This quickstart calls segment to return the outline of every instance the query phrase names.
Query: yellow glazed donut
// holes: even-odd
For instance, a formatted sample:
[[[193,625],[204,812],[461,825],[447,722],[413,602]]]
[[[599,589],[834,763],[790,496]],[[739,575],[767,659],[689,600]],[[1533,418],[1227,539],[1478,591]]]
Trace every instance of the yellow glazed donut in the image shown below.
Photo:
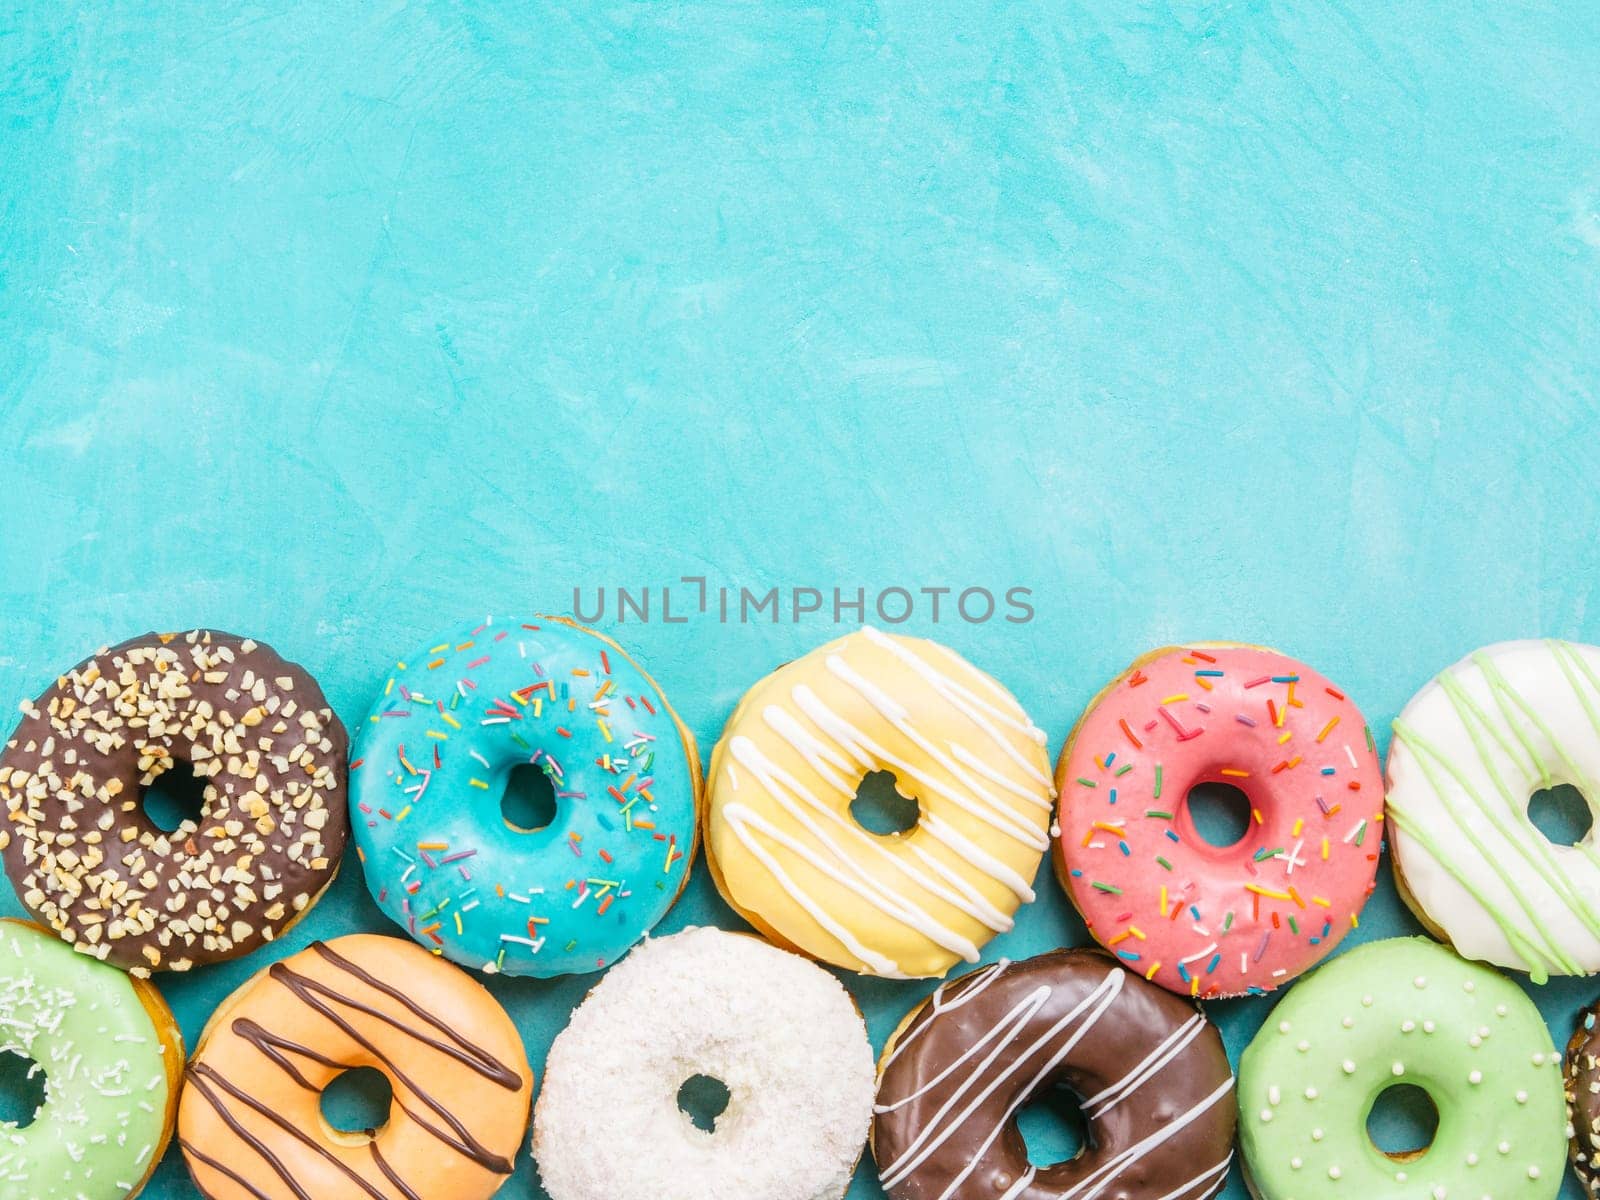
[[[510,1173],[527,1124],[533,1079],[519,1035],[506,1011],[475,980],[408,941],[362,933],[315,944],[259,973],[224,1002],[200,1036],[179,1104],[178,1136],[195,1185],[210,1200],[489,1200]],[[321,1093],[342,1072],[359,1066],[379,1069],[391,1082],[393,1101],[389,1121],[370,1134],[335,1131],[321,1115]]]
[[[988,938],[1010,929],[1017,906],[1033,899],[1032,882],[1047,843],[1053,790],[1043,735],[1003,686],[940,644],[863,628],[780,668],[745,694],[715,750],[708,779],[707,861],[719,890],[732,907],[776,943],[859,973],[895,978],[939,976],[960,960],[974,963]],[[853,819],[850,807],[866,774],[892,771],[898,792],[917,801],[919,819],[903,833],[878,836]]]

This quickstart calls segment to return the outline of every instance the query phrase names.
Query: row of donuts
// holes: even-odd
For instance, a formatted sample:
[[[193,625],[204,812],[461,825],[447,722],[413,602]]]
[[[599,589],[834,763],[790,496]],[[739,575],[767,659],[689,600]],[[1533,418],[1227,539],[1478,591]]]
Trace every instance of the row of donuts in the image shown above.
[[[570,624],[545,621],[534,628],[478,626],[398,666],[356,743],[352,777],[355,835],[375,898],[413,936],[464,966],[540,976],[602,968],[654,924],[682,887],[702,830],[708,867],[723,898],[772,942],[847,970],[889,978],[939,977],[1012,926],[1047,848],[1063,885],[1097,940],[1132,969],[1165,988],[1201,998],[1270,992],[1322,960],[1359,921],[1387,829],[1402,895],[1427,927],[1469,956],[1544,978],[1600,970],[1600,862],[1587,848],[1552,846],[1530,821],[1527,799],[1539,788],[1600,780],[1600,650],[1562,642],[1520,641],[1483,649],[1428,683],[1396,721],[1387,781],[1363,714],[1332,680],[1272,649],[1219,642],[1170,648],[1141,657],[1102,691],[1070,734],[1052,775],[1044,735],[1002,684],[940,644],[863,628],[782,666],[743,695],[711,756],[698,818],[699,764],[693,741],[653,682],[615,645]],[[532,838],[483,815],[482,792],[498,793],[506,771],[531,762],[553,782],[556,817]],[[1238,844],[1220,849],[1201,836],[1185,798],[1205,783],[1233,784],[1250,800],[1250,825]],[[886,837],[863,829],[850,810],[864,777],[884,771],[917,811],[911,827]]]
[[[1167,989],[1204,997],[1268,992],[1320,961],[1359,920],[1387,821],[1402,893],[1426,925],[1469,956],[1544,977],[1600,969],[1600,862],[1584,848],[1552,847],[1528,819],[1527,797],[1538,788],[1600,779],[1600,650],[1561,642],[1510,642],[1481,651],[1431,681],[1396,720],[1386,791],[1371,730],[1346,694],[1311,668],[1265,648],[1220,643],[1171,648],[1142,657],[1101,692],[1068,738],[1052,780],[1042,733],[1000,683],[939,644],[864,628],[783,666],[749,690],[729,720],[703,781],[695,741],[654,681],[613,640],[564,619],[476,624],[396,664],[349,750],[344,729],[311,676],[257,641],[206,631],[144,637],[98,653],[30,703],[0,762],[4,865],[27,909],[81,951],[143,976],[246,954],[278,936],[312,905],[336,873],[350,828],[376,903],[423,946],[472,969],[543,977],[604,969],[657,922],[684,887],[703,827],[712,878],[732,906],[773,941],[844,969],[893,978],[940,976],[1012,925],[1045,851],[1095,937],[1134,970]],[[1199,835],[1185,797],[1201,783],[1233,784],[1250,798],[1250,826],[1240,843],[1221,851]],[[866,831],[849,812],[863,778],[886,771],[918,810],[912,828],[888,837]],[[181,765],[204,781],[204,811],[172,833],[156,827],[140,806],[145,789]],[[532,770],[550,791],[555,813],[537,830],[514,827],[495,807],[514,775]]]
[[[604,976],[573,1013],[549,1052],[532,1122],[532,1152],[552,1200],[659,1197],[669,1200],[839,1200],[868,1144],[883,1187],[897,1200],[943,1197],[1212,1197],[1224,1186],[1237,1132],[1252,1193],[1269,1198],[1375,1195],[1554,1197],[1560,1185],[1567,1111],[1590,1113],[1600,1081],[1592,1008],[1570,1044],[1564,1090],[1559,1056],[1527,995],[1497,973],[1422,937],[1370,942],[1323,966],[1279,1003],[1242,1058],[1237,1090],[1220,1035],[1193,1000],[1153,986],[1102,950],[1059,950],[1018,962],[998,961],[943,984],[904,1017],[875,1065],[863,1020],[838,980],[810,961],[750,936],[701,927],[644,942]],[[187,1071],[177,1025],[151,984],[84,957],[32,924],[0,921],[6,1040],[45,1067],[51,1090],[41,1121],[3,1132],[3,1194],[45,1200],[135,1196],[175,1132],[197,1188],[210,1200],[488,1200],[511,1171],[528,1126],[534,1074],[512,1020],[480,984],[404,939],[360,933],[314,944],[260,972],[224,1002],[202,1033]],[[1439,1108],[1439,1136],[1423,1155],[1384,1155],[1367,1139],[1366,1115],[1378,1093],[1405,1081],[1425,1087]],[[1059,1086],[1079,1096],[1086,1124],[1084,1151],[1052,1167],[1031,1166],[1015,1114]],[[377,1065],[393,1083],[391,1117],[366,1135],[335,1132],[319,1115],[319,1094],[346,1068]],[[678,1086],[692,1074],[723,1081],[729,1106],[709,1134],[679,1111]],[[1593,1192],[1593,1130],[1573,1132],[1577,1171]]]
[[[1051,840],[1058,872],[1097,938],[1133,972],[1192,998],[1271,990],[1316,962],[1352,927],[1375,874],[1383,800],[1371,735],[1343,693],[1304,666],[1260,648],[1205,643],[1146,656],[1106,689],[1071,736],[1055,773],[1062,795],[1054,826],[1044,738],[1002,686],[942,646],[865,629],[783,667],[745,695],[713,757],[706,795],[707,862],[722,894],[772,941],[853,970],[895,977],[939,975],[1010,925]],[[357,738],[351,763],[356,841],[376,901],[432,953],[491,972],[554,975],[604,967],[653,926],[682,888],[695,851],[701,790],[695,745],[654,683],[614,642],[558,618],[481,624],[398,664]],[[345,840],[344,732],[310,676],[253,641],[197,631],[136,640],[92,657],[30,706],[0,765],[6,866],[26,906],[79,949],[141,975],[243,954],[282,933],[330,882]],[[1588,779],[1596,736],[1594,651],[1532,641],[1490,648],[1441,676],[1402,713],[1390,759],[1391,837],[1415,821],[1430,839],[1405,852],[1404,894],[1434,928],[1463,913],[1460,938],[1493,916],[1512,963],[1534,972],[1583,970],[1594,954],[1566,925],[1591,926],[1579,864],[1527,830],[1527,789]],[[1252,799],[1252,830],[1233,852],[1219,853],[1199,838],[1182,798],[1206,780],[1236,782]],[[918,803],[918,823],[901,838],[869,835],[848,814],[862,777],[886,769]],[[207,782],[204,813],[169,836],[152,825],[139,806],[141,791],[181,761]],[[491,804],[512,772],[531,765],[552,784],[557,818],[535,833],[507,827]],[[1439,865],[1443,831],[1428,798],[1450,818],[1497,822],[1463,834],[1509,890]],[[1527,904],[1519,862],[1554,863],[1545,880],[1567,906]],[[1437,921],[1422,896],[1445,896]]]

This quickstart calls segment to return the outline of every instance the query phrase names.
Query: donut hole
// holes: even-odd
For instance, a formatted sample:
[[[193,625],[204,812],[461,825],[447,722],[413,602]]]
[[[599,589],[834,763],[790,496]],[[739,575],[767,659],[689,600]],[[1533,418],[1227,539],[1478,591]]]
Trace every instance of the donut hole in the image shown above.
[[[694,1127],[708,1133],[714,1131],[717,1119],[725,1112],[730,1101],[730,1092],[724,1082],[711,1076],[696,1074],[684,1081],[677,1092],[677,1107],[687,1116]]]
[[[1528,807],[1528,815],[1531,822],[1546,839],[1554,845],[1565,846],[1575,845],[1585,839],[1591,831],[1593,823],[1593,812],[1584,794],[1575,785],[1559,784],[1552,787],[1539,789],[1530,796]]]
[[[1082,1111],[1080,1097],[1070,1088],[1059,1084],[1046,1089],[1026,1103],[1016,1114],[1016,1124],[1025,1147],[1029,1163],[1036,1168],[1045,1168],[1069,1161],[1077,1157],[1089,1143],[1086,1120]]]
[[[389,1122],[394,1092],[389,1080],[382,1071],[369,1067],[358,1067],[344,1071],[324,1088],[319,1102],[323,1119],[332,1130],[358,1141],[370,1140]]]
[[[1438,1128],[1439,1116],[1436,1105],[1426,1090],[1411,1084],[1396,1084],[1385,1089],[1374,1101],[1366,1120],[1367,1133],[1374,1147],[1392,1160],[1406,1162],[1420,1157],[1433,1143]]]
[[[37,1062],[20,1051],[8,1049],[0,1052],[0,1123],[20,1129],[33,1125],[46,1100],[46,1078],[44,1070]]]
[[[1196,834],[1210,847],[1221,849],[1234,846],[1244,838],[1251,822],[1251,804],[1245,793],[1234,785],[1219,781],[1207,781],[1196,784],[1185,797],[1186,811]]]
[[[501,811],[504,822],[513,832],[532,833],[548,827],[555,819],[557,804],[553,781],[543,768],[530,763],[516,765],[509,773],[501,801]]]
[[[179,760],[142,788],[141,805],[146,818],[162,833],[174,833],[186,826],[199,827],[206,804],[206,780],[197,775],[191,763]]]
[[[915,798],[904,795],[899,789],[897,777],[890,771],[879,770],[870,772],[863,778],[850,805],[850,814],[857,824],[869,832],[881,837],[901,836],[916,827],[919,819],[919,805]]]

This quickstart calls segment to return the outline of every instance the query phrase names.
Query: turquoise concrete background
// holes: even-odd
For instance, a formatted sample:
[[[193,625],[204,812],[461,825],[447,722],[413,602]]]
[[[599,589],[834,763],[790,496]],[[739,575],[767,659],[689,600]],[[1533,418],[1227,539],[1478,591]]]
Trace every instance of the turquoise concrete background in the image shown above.
[[[99,644],[147,629],[213,625],[260,637],[314,670],[348,723],[360,717],[392,659],[465,615],[571,609],[575,588],[614,590],[605,626],[654,672],[708,751],[740,693],[769,669],[837,632],[830,611],[793,621],[660,621],[659,588],[691,575],[731,588],[1031,588],[1032,622],[972,624],[921,608],[900,629],[941,638],[1005,681],[1058,743],[1091,695],[1135,654],[1170,641],[1216,638],[1271,643],[1315,665],[1359,699],[1378,733],[1430,674],[1481,643],[1536,634],[1600,641],[1600,500],[1600,22],[1587,4],[1119,6],[855,0],[849,3],[454,4],[20,7],[0,19],[0,696],[11,705]],[[496,982],[537,1063],[591,979]],[[992,958],[1084,940],[1048,877]],[[161,982],[192,1039],[217,999],[269,960],[262,956]],[[386,924],[365,898],[354,864],[288,944]],[[929,985],[851,981],[878,1043]],[[1535,992],[1559,1042],[1600,981],[1565,981]],[[665,925],[736,924],[701,873]],[[1212,1006],[1235,1056],[1272,1007],[1270,999]],[[1385,866],[1360,937],[1407,932]],[[656,593],[651,621],[616,621],[615,587]],[[155,1200],[194,1197],[175,1152],[155,1177]],[[504,1196],[542,1196],[526,1154]],[[850,1196],[880,1196],[866,1165]]]

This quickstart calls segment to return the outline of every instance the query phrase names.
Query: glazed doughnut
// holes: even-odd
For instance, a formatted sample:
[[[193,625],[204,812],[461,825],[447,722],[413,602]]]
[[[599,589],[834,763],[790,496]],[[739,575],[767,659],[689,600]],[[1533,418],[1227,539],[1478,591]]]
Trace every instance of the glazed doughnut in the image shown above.
[[[1597,1030],[1597,1021],[1600,1017],[1600,1002],[1581,1012],[1566,1050],[1564,1075],[1570,1139],[1570,1155],[1575,1175],[1591,1198],[1600,1197],[1600,1034]]]
[[[987,939],[1011,928],[1017,907],[1033,898],[1032,882],[1047,844],[1051,789],[1043,735],[1001,685],[937,643],[863,628],[781,667],[745,694],[716,747],[710,771],[706,858],[720,892],[732,907],[776,943],[852,971],[894,978],[938,976],[959,960],[974,962]],[[879,836],[862,828],[849,809],[866,774],[892,771],[899,792],[918,801],[918,821],[904,833]]]
[[[256,974],[222,1004],[203,1031],[187,1073],[178,1114],[179,1142],[198,1190],[209,1200],[488,1200],[509,1175],[526,1127],[533,1079],[521,1041],[509,1016],[476,981],[405,940],[373,935],[350,935],[312,946]],[[369,1133],[344,1133],[329,1127],[320,1110],[321,1091],[345,1070],[372,1067],[386,1074],[394,1095],[388,1123]]]
[[[836,1200],[845,1193],[867,1136],[873,1089],[872,1055],[862,1018],[840,983],[813,963],[749,936],[699,928],[642,943],[596,985],[552,1044],[534,1117],[533,1150],[544,1187],[553,1200]],[[698,1073],[720,1080],[729,1092],[729,1103],[710,1131],[699,1129],[677,1105],[679,1087]]]
[[[545,977],[598,970],[615,960],[660,920],[686,884],[696,845],[701,775],[694,741],[652,679],[612,640],[564,618],[541,616],[532,623],[486,621],[464,629],[397,664],[356,741],[353,775],[356,839],[370,890],[381,909],[423,945],[460,964],[492,973]],[[498,807],[513,768],[533,763],[550,778],[557,804],[552,823],[532,832],[511,826]]]
[[[184,1055],[181,1035],[170,1010],[153,986],[74,952],[46,930],[27,922],[0,919],[0,1051],[32,1059],[45,1074],[45,1101],[28,1127],[0,1123],[0,1193],[32,1200],[120,1200],[137,1195],[154,1170],[171,1137]]]
[[[0,796],[6,812],[0,840],[7,872],[21,900],[37,918],[82,952],[144,976],[155,970],[181,971],[248,953],[281,934],[315,902],[335,876],[347,835],[345,731],[312,677],[259,642],[208,629],[176,634],[149,634],[99,652],[56,681],[35,703],[23,704],[23,719],[0,758]],[[142,810],[143,789],[181,761],[206,783],[201,820],[163,833]]]
[[[1329,963],[1285,995],[1243,1054],[1239,1072],[1240,1142],[1248,1180],[1260,1200],[1327,1200],[1391,1196],[1515,1198],[1521,1200],[1554,1197],[1560,1188],[1566,1138],[1559,1056],[1536,1008],[1517,986],[1481,964],[1466,962],[1431,940],[1395,938],[1359,946]],[[1365,1122],[1378,1096],[1395,1084],[1412,1084],[1426,1091],[1439,1112],[1436,1137],[1425,1151],[1390,1157],[1369,1138]]]
[[[1585,788],[1592,808],[1600,775],[1600,648],[1561,641],[1523,640],[1484,647],[1443,672],[1413,697],[1396,720],[1387,763],[1389,835],[1399,892],[1420,920],[1464,956],[1527,972],[1536,983],[1555,975],[1586,975],[1600,970],[1600,835],[1593,830],[1573,846],[1553,845],[1528,818],[1529,797],[1537,790],[1565,782]]]
[[[1231,1158],[1235,1119],[1232,1075],[1219,1033],[1191,1003],[1146,983],[1098,950],[1068,950],[1016,962],[999,961],[942,986],[909,1014],[887,1044],[880,1065],[872,1144],[882,1184],[894,1200],[950,1200],[955,1197],[1027,1200],[1136,1196],[1174,1200],[1204,1200],[1222,1190]],[[1087,1127],[1085,1149],[1069,1161],[1042,1168],[1031,1166],[1015,1117],[1020,1109],[1059,1084],[1079,1095]]]
[[[1069,738],[1058,762],[1059,832],[1054,859],[1059,878],[1095,937],[1137,973],[1171,990],[1207,997],[1271,991],[1318,962],[1351,930],[1374,883],[1381,838],[1382,782],[1373,742],[1358,708],[1321,674],[1272,650],[1226,642],[1159,650],[1138,660],[1095,699]],[[1248,797],[1252,816],[1241,840],[1225,849],[1208,844],[1197,830],[1187,801],[1191,789],[1202,783],[1232,784]]]

